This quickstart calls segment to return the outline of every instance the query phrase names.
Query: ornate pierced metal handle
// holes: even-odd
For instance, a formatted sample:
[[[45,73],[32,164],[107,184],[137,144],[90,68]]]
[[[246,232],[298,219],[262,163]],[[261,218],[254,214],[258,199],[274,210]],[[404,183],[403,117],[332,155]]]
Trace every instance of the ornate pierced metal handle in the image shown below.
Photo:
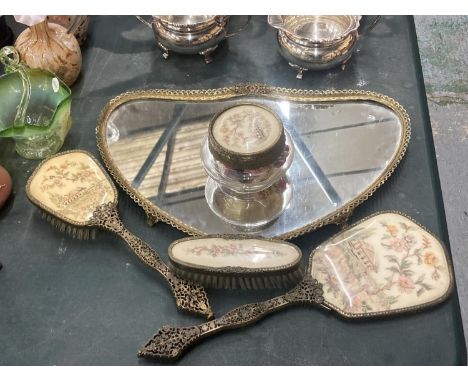
[[[94,213],[91,223],[99,227],[118,234],[129,246],[140,259],[152,268],[158,271],[169,283],[179,309],[202,315],[208,318],[213,318],[213,313],[209,304],[207,295],[203,287],[194,283],[181,279],[172,272],[153,249],[149,245],[126,229],[121,221],[117,211],[116,205],[112,203],[108,203],[98,207]]]
[[[221,331],[246,326],[259,320],[263,317],[271,313],[284,308],[288,306],[302,303],[311,304],[323,304],[323,294],[322,285],[310,276],[306,276],[306,278],[293,289],[285,294],[266,301],[244,305],[232,310],[220,318],[211,321],[197,326],[177,328],[166,326],[162,327],[142,349],[138,353],[138,357],[151,358],[161,358],[170,360],[174,360],[180,357],[188,348],[204,338]]]

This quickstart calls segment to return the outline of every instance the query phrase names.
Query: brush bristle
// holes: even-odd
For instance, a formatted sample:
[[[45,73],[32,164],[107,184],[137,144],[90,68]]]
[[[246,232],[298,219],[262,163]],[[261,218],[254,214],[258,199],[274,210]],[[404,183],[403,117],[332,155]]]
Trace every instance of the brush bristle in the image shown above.
[[[246,274],[242,276],[223,275],[215,274],[209,274],[198,272],[194,270],[189,271],[180,269],[174,267],[175,272],[181,277],[198,283],[208,288],[221,289],[244,289],[248,290],[271,289],[280,289],[289,288],[297,284],[303,277],[303,273],[301,267],[287,273],[260,276],[258,275],[250,276]]]
[[[50,214],[43,210],[40,210],[42,218],[44,218],[61,232],[64,232],[72,237],[80,240],[84,240],[95,239],[96,232],[96,228],[81,227],[77,227],[65,222],[57,217]]]

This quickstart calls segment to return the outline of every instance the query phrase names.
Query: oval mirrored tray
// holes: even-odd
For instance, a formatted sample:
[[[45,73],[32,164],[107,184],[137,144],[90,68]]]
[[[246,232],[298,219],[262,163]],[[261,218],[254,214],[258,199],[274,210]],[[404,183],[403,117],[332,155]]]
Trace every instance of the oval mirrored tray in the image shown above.
[[[384,95],[366,91],[315,91],[277,88],[259,84],[248,84],[226,88],[203,90],[146,90],[124,93],[111,100],[102,111],[97,128],[98,147],[106,166],[116,181],[144,210],[152,222],[163,221],[191,235],[240,233],[239,229],[223,221],[211,211],[205,199],[204,189],[207,178],[200,159],[200,147],[211,119],[220,110],[236,104],[249,102],[266,105],[277,113],[292,138],[296,154],[289,172],[293,194],[289,207],[272,223],[253,233],[266,237],[291,238],[330,223],[340,223],[350,215],[355,207],[364,201],[388,179],[404,155],[410,136],[410,120],[404,108],[394,100]]]

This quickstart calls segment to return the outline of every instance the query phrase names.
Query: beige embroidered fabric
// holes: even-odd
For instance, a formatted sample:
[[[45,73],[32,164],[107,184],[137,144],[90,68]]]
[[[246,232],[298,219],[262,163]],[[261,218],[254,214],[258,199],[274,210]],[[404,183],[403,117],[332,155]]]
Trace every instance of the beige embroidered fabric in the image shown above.
[[[217,237],[203,238],[180,241],[171,246],[170,253],[172,260],[184,265],[209,268],[213,269],[229,267],[238,267],[254,269],[275,268],[297,263],[301,257],[301,253],[298,248],[285,242],[254,239],[233,239]]]
[[[37,169],[35,174],[28,185],[28,193],[48,210],[53,211],[55,215],[66,218],[77,224],[83,224],[89,221],[97,206],[117,200],[117,195],[107,176],[93,159],[84,152],[69,152],[68,153],[56,156],[50,159]]]
[[[451,287],[451,275],[444,249],[436,238],[411,220],[399,214],[387,213],[372,217],[317,248],[312,261],[312,276],[323,284],[324,297],[329,305],[350,315],[377,312],[399,310],[432,302],[445,295]]]
[[[226,110],[217,116],[213,124],[213,135],[216,140],[224,149],[236,152],[242,154],[249,154],[258,153],[270,148],[280,139],[284,127],[273,113],[262,107],[254,105],[239,105]]]

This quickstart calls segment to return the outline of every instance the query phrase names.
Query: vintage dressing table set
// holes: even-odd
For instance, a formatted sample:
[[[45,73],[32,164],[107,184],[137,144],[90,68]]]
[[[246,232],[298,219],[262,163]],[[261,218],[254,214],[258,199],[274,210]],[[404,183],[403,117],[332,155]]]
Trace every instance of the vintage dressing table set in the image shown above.
[[[221,331],[248,325],[271,313],[296,304],[306,304],[355,321],[381,316],[390,321],[395,314],[414,312],[444,302],[455,286],[449,254],[440,240],[410,216],[398,211],[379,211],[348,227],[347,223],[354,210],[390,178],[402,160],[410,142],[410,118],[402,105],[386,95],[364,90],[309,90],[282,88],[260,83],[239,84],[221,88],[181,90],[171,89],[131,90],[109,100],[100,114],[96,128],[97,144],[104,166],[86,150],[60,151],[72,123],[70,84],[76,80],[81,67],[81,52],[73,32],[83,44],[89,19],[85,16],[49,18],[29,27],[15,47],[3,47],[0,56],[6,74],[0,77],[0,93],[3,105],[0,114],[0,138],[13,137],[18,155],[30,159],[43,159],[25,184],[28,199],[61,231],[81,239],[94,238],[97,228],[119,235],[139,258],[162,276],[179,309],[203,316],[207,321],[195,326],[164,326],[138,351],[138,357],[174,360],[201,339]],[[268,16],[268,28],[275,28],[279,53],[296,72],[298,80],[312,71],[325,74],[329,69],[340,65],[344,71],[363,36],[377,25],[380,17],[366,19],[366,27],[361,16]],[[249,28],[250,17],[209,15],[187,16],[152,16],[150,21],[138,16],[139,20],[152,29],[156,43],[169,67],[171,54],[201,56],[207,65],[216,59],[223,41]],[[164,222],[189,235],[172,243],[163,257],[123,225],[118,212],[118,193],[114,182],[145,212],[149,223]],[[237,288],[249,290],[282,289],[275,298],[240,306],[223,315],[210,305],[210,289],[223,289],[226,294]],[[65,44],[76,53],[75,62],[61,72],[35,59],[34,45],[43,38],[59,39],[61,35],[73,42]],[[341,231],[307,253],[288,241],[330,224],[338,225]],[[11,178],[0,166],[0,209],[11,191]]]

